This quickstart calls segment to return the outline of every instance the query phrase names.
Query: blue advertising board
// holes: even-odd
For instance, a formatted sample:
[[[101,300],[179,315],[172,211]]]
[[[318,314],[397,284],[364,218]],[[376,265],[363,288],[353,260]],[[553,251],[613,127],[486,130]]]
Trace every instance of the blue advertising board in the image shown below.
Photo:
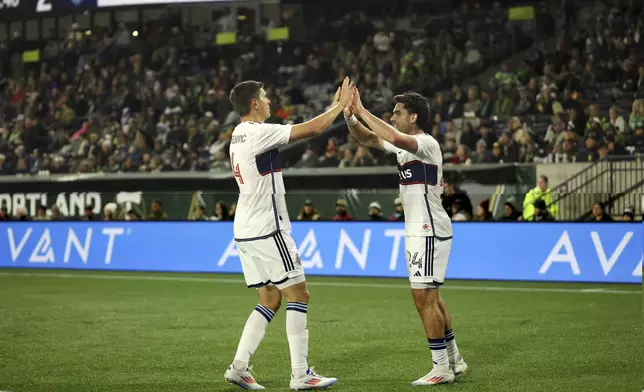
[[[0,267],[45,268],[240,273],[241,265],[232,235],[232,222],[5,222],[0,225]],[[447,279],[469,279],[640,283],[642,278],[643,238],[642,224],[614,223],[605,224],[585,223],[455,223],[453,244],[447,274]],[[309,222],[294,222],[292,235],[297,245],[306,273],[311,275],[407,277],[404,247],[404,225],[397,222]]]

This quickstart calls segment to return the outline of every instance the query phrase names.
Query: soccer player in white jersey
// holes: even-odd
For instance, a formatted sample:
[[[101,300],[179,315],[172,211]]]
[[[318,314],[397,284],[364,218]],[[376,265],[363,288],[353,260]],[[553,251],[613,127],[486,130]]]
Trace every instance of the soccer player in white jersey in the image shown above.
[[[281,171],[281,162],[278,147],[316,135],[328,128],[348,104],[350,89],[348,77],[336,93],[333,103],[327,111],[309,121],[295,125],[267,124],[263,122],[270,116],[270,101],[267,97],[262,83],[254,81],[241,82],[231,90],[230,99],[234,109],[241,117],[241,122],[233,131],[230,147],[230,160],[235,178],[240,192],[234,222],[234,236],[239,254],[246,283],[249,288],[256,288],[259,296],[259,303],[249,317],[244,328],[234,360],[225,373],[225,380],[246,389],[263,390],[263,386],[257,383],[250,371],[248,363],[264,336],[266,328],[280,307],[283,294],[287,298],[286,321],[286,330],[290,351],[292,370],[290,388],[296,390],[325,388],[336,383],[338,379],[319,376],[308,366],[308,350],[309,332],[307,326],[307,307],[309,296],[300,258],[295,244],[290,235],[291,226],[285,199],[285,188]]]
[[[451,317],[437,289],[443,284],[452,240],[451,221],[442,206],[440,196],[443,192],[442,155],[439,144],[431,135],[424,133],[422,126],[427,122],[429,115],[428,101],[420,95],[410,92],[394,97],[395,105],[391,120],[392,126],[381,120],[363,107],[357,88],[353,88],[350,104],[344,113],[350,131],[361,144],[395,153],[398,161],[400,193],[405,213],[406,257],[413,299],[424,326],[432,356],[433,368],[428,374],[415,381],[411,385],[433,385],[452,382],[467,370],[467,365],[460,355],[453,333]],[[361,124],[356,116],[360,117],[369,128]]]

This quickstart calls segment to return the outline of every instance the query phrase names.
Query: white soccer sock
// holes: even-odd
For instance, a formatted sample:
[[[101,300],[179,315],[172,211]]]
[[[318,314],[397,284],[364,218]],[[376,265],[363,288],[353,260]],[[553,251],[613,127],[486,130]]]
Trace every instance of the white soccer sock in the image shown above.
[[[428,338],[429,346],[431,351],[433,364],[436,368],[438,366],[442,367],[445,366],[449,367],[449,364],[447,350],[445,342],[445,338],[431,339]]]
[[[244,328],[238,347],[233,363],[234,370],[246,370],[251,356],[256,350],[264,337],[266,329],[275,314],[272,310],[262,305],[257,305],[249,317]]]
[[[456,343],[454,334],[452,329],[445,330],[445,336],[447,351],[450,363],[455,363],[461,359],[460,353]]]
[[[309,332],[307,328],[307,304],[299,302],[288,302],[286,316],[286,329],[290,351],[292,367],[292,373],[295,378],[305,377],[308,367],[307,359],[308,355],[308,350]]]

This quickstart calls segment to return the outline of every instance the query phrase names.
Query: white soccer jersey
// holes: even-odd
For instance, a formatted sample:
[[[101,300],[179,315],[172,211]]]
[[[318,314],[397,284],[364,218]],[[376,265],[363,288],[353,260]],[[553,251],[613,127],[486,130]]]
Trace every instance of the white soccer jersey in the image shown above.
[[[291,125],[270,124],[251,122],[242,122],[233,131],[230,147],[230,157],[232,169],[239,188],[239,195],[234,222],[234,235],[237,240],[252,240],[266,238],[280,230],[290,231],[291,225],[285,199],[285,188],[281,171],[282,164],[278,150],[279,146],[288,144],[291,132]]]
[[[396,154],[398,162],[400,196],[403,204],[405,219],[405,230],[407,236],[434,236],[440,238],[448,238],[452,236],[452,227],[450,219],[442,205],[440,196],[443,192],[443,180],[442,157],[439,143],[430,135],[424,133],[416,135],[418,151],[414,154],[399,148],[385,141],[384,146],[385,150]]]

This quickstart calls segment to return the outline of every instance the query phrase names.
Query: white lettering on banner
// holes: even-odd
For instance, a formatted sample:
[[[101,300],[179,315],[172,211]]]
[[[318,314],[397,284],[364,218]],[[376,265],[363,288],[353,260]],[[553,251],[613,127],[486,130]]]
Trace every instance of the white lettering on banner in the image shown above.
[[[81,215],[86,205],[92,205],[94,213],[100,213],[102,206],[101,193],[91,192],[86,193],[72,193],[70,194],[62,193],[55,195],[55,202],[53,203],[60,211],[65,216],[74,216]],[[5,193],[0,195],[0,205],[5,205],[11,214],[15,215],[20,208],[24,208],[28,214],[32,216],[36,215],[38,206],[43,205],[49,207],[53,207],[48,204],[48,198],[46,193],[19,193],[11,194]]]
[[[568,263],[574,275],[580,275],[581,272],[578,264],[568,232],[564,231],[539,271],[540,275],[547,273],[552,264],[556,262],[564,263]],[[566,252],[564,255],[559,253],[562,248],[565,248]]]
[[[229,243],[226,249],[222,255],[221,256],[217,263],[217,266],[220,267],[224,266],[228,259],[228,258],[233,257],[239,258],[239,253],[236,247],[236,243],[233,237]]]
[[[385,231],[385,237],[394,237],[392,248],[390,259],[389,268],[390,271],[395,271],[397,267],[397,262],[398,258],[401,239],[405,236],[405,229],[389,229]]]
[[[34,248],[29,260],[30,263],[40,263],[55,262],[54,251],[52,247],[51,248],[52,242],[51,235],[49,229],[45,229],[35,248]]]
[[[624,250],[624,249],[632,237],[634,233],[629,231],[624,236],[616,249],[612,254],[609,259],[606,258],[606,254],[602,244],[598,233],[594,231],[590,233],[591,237],[605,276],[608,275],[619,258]]]
[[[64,263],[68,263],[71,258],[72,245],[75,248],[78,255],[85,265],[88,261],[92,243],[93,232],[93,228],[88,228],[85,232],[84,242],[81,242],[80,237],[73,229],[68,228],[67,237],[65,240]],[[55,263],[55,254],[50,231],[47,227],[42,233],[28,260],[29,263]],[[25,247],[33,232],[33,228],[29,227],[25,232],[16,245],[16,236],[13,228],[8,228],[7,233],[12,262],[16,262],[21,255]],[[108,236],[107,241],[104,259],[104,264],[110,264],[112,259],[116,237],[125,235],[126,231],[123,227],[114,227],[110,228],[103,228],[101,232],[103,236]]]
[[[345,247],[348,249],[362,270],[365,270],[366,266],[368,253],[371,234],[371,229],[366,229],[364,233],[362,247],[360,252],[344,229],[341,229],[338,244],[335,267],[337,269],[342,269]]]
[[[302,269],[310,269],[314,268],[323,269],[323,263],[320,252],[318,248],[318,243],[313,229],[310,229],[298,248],[298,252],[301,256],[302,260]]]
[[[68,263],[70,258],[72,243],[74,246],[79,256],[85,265],[87,261],[89,254],[90,249],[92,234],[92,229],[90,228],[86,231],[85,242],[82,246],[80,242],[74,231],[69,227],[65,250],[64,259],[64,263]]]
[[[133,204],[140,205],[142,202],[142,192],[119,192],[116,196],[116,203],[120,205],[121,204],[125,204],[125,210],[127,211],[132,210]]]
[[[29,193],[25,195],[27,196],[26,197],[29,201],[29,207],[26,211],[32,216],[34,216],[37,208],[38,206],[38,202],[42,197],[43,195],[46,199],[46,195],[42,194],[37,194]]]
[[[15,235],[13,229],[9,228],[7,231],[8,239],[12,260],[14,263],[21,253],[24,247],[32,232],[32,228],[28,228],[23,236],[20,241],[17,248],[15,242]]]
[[[46,12],[50,12],[52,9],[52,4],[48,2],[50,1],[48,0],[38,0],[37,4],[36,5],[36,11],[37,13]]]
[[[101,233],[108,236],[108,242],[105,254],[105,258],[104,260],[105,264],[110,264],[111,262],[114,247],[115,237],[124,235],[125,231],[123,227],[119,228],[104,228]]]
[[[644,259],[644,253],[643,251],[642,257],[639,262],[638,266],[635,269],[632,274],[632,276],[642,276],[642,267]]]

